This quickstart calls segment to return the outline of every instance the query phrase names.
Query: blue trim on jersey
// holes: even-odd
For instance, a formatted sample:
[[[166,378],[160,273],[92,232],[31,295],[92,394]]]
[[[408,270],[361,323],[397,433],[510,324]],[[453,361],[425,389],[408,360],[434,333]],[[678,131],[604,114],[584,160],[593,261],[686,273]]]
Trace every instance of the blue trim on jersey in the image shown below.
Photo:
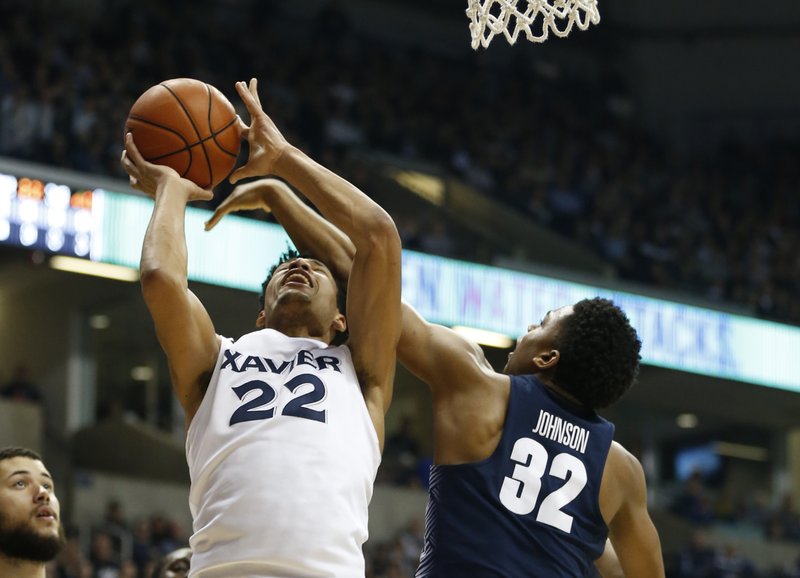
[[[425,544],[416,578],[449,578],[464,576],[472,578],[570,578],[592,576],[594,562],[603,552],[608,530],[599,510],[599,490],[606,459],[614,435],[614,426],[591,410],[576,405],[556,395],[534,376],[511,376],[511,386],[505,423],[498,446],[491,456],[484,461],[455,465],[435,465],[431,467],[429,499],[426,514]]]

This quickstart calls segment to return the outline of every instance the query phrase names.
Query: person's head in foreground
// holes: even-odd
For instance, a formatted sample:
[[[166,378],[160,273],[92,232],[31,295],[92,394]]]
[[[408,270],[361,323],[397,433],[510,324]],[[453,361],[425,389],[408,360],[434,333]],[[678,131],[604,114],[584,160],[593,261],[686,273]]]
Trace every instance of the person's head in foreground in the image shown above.
[[[64,531],[60,519],[60,508],[52,477],[37,453],[25,448],[7,447],[0,450],[0,575],[29,576],[44,576],[44,565],[56,557],[65,543]]]

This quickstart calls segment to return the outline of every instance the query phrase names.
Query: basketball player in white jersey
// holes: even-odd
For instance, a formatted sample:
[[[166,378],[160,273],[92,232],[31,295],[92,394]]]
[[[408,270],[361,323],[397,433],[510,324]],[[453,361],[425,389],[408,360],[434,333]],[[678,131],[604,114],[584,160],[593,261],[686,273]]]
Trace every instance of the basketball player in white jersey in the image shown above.
[[[8,447],[0,449],[0,577],[29,578],[46,578],[46,563],[56,558],[65,543],[64,532],[60,519],[60,505],[55,493],[53,479],[37,453],[25,448]]]
[[[186,449],[191,478],[190,505],[193,517],[191,577],[326,577],[351,578],[365,575],[362,545],[367,537],[367,510],[384,440],[384,416],[390,402],[401,316],[400,297],[401,246],[396,227],[386,212],[350,183],[335,175],[289,144],[261,108],[255,80],[235,86],[250,113],[251,125],[242,127],[250,149],[249,162],[233,174],[230,181],[273,173],[303,190],[323,215],[349,236],[356,248],[349,276],[346,316],[336,302],[339,291],[329,268],[316,259],[294,258],[280,264],[265,282],[256,331],[234,340],[218,336],[204,307],[188,288],[184,212],[187,202],[213,196],[168,168],[145,162],[128,134],[122,161],[133,186],[154,197],[155,204],[142,249],[141,274],[143,294],[168,360],[174,389],[185,411],[187,427]],[[331,345],[343,332],[350,332],[347,346]],[[259,247],[240,247],[255,252]]]
[[[488,461],[487,455],[493,456],[506,420],[504,406],[508,399],[508,375],[494,373],[477,345],[470,344],[448,329],[425,322],[413,309],[404,304],[403,322],[398,354],[400,361],[415,372],[424,375],[433,392],[437,463],[467,465],[471,463]],[[596,557],[595,566],[604,578],[639,577],[655,578],[664,576],[659,539],[647,512],[645,483],[640,464],[620,445],[612,441],[598,494],[603,527],[607,523],[611,540],[598,539],[592,556],[587,552],[572,553],[586,565]],[[346,237],[312,211],[285,185],[272,179],[263,179],[239,187],[220,205],[207,226],[214,226],[225,214],[242,209],[261,209],[273,212],[298,247],[326,255],[336,274],[347,275],[346,267],[353,255],[353,247]],[[563,545],[575,544],[568,535],[546,535],[550,551],[545,553],[523,548],[513,560],[516,569],[510,569],[511,560],[495,562],[490,572],[487,567],[464,563],[470,556],[455,553],[456,563],[464,565],[459,573],[442,572],[429,575],[532,576],[543,577],[568,575],[544,565],[544,558],[559,555]],[[495,551],[504,550],[504,543],[526,543],[519,530],[496,531],[478,526],[462,529],[480,542],[497,543]],[[545,333],[554,333],[549,327],[539,333],[534,329],[522,339],[515,353],[521,360],[528,359],[534,338],[543,342]],[[450,503],[447,507],[469,509],[477,505],[477,492],[472,498]],[[547,317],[564,317],[567,307]]]

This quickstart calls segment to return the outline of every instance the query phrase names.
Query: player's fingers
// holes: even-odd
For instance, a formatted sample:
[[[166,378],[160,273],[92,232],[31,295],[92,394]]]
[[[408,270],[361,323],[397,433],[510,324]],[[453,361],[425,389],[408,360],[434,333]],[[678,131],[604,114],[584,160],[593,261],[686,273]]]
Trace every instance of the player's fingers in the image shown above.
[[[214,228],[219,221],[226,215],[231,211],[225,208],[221,204],[214,212],[209,220],[205,221],[204,227],[207,232]]]
[[[133,139],[132,133],[128,132],[125,136],[125,146],[127,153],[126,157],[130,158],[137,165],[146,162],[139,151],[134,142]]]
[[[238,127],[240,132],[241,138],[246,139],[249,137],[250,127],[246,124],[244,122],[241,118],[237,116],[238,120]]]
[[[251,119],[260,111],[260,107],[249,90],[247,86],[243,81],[236,82],[236,88],[237,92],[250,113]]]
[[[233,172],[229,178],[229,182],[232,184],[236,184],[240,180],[252,176],[251,171],[247,164],[246,164]]]
[[[121,163],[126,172],[128,173],[131,178],[137,178],[140,176],[138,168],[126,155],[121,159]]]
[[[249,90],[253,97],[256,103],[261,107],[261,103],[257,88],[258,86],[257,78],[254,77],[250,79],[249,86]]]

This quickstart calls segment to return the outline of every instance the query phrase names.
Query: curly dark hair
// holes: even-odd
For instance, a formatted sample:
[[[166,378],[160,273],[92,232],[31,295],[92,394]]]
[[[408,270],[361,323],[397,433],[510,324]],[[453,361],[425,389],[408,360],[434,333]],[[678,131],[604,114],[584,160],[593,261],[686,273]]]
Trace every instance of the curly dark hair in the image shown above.
[[[560,359],[555,368],[553,378],[554,383],[573,395],[586,406],[594,409],[608,407],[615,402],[634,385],[639,371],[641,342],[624,312],[610,300],[601,298],[581,300],[573,306],[573,313],[565,318],[556,340],[556,347],[560,353]]]
[[[306,258],[317,259],[309,253],[302,253],[288,246],[287,249],[281,254],[276,262],[268,270],[266,278],[261,286],[261,292],[258,299],[260,310],[263,310],[265,305],[265,291],[275,272],[278,267],[287,262],[297,258]],[[347,285],[345,281],[334,276],[334,281],[337,288],[337,306],[340,312],[346,317]],[[341,332],[337,332],[332,342],[332,345],[339,345],[343,344],[347,341],[349,334],[347,330]]]
[[[43,461],[41,456],[36,452],[27,448],[17,447],[6,447],[1,449],[0,450],[0,461],[2,461],[18,457],[22,457],[29,458],[34,460]]]

